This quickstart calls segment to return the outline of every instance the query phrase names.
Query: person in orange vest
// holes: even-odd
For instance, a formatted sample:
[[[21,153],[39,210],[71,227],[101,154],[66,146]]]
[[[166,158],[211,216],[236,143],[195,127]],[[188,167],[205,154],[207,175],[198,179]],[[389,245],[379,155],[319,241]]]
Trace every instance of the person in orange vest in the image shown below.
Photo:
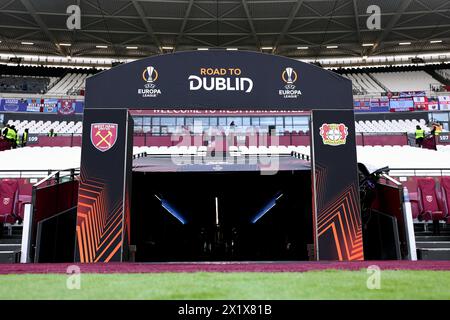
[[[442,125],[441,127],[440,123],[436,123],[435,135],[438,136],[441,134],[442,130]]]

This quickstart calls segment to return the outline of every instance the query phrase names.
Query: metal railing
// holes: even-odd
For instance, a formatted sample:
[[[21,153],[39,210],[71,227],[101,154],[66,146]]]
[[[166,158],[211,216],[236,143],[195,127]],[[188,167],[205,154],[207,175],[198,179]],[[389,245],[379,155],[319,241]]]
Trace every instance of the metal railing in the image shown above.
[[[20,178],[29,179],[41,179],[55,174],[58,172],[70,172],[70,173],[74,170],[75,174],[79,173],[79,169],[75,169],[59,170],[48,169],[46,170],[0,170],[0,179],[13,178],[17,178],[22,179]],[[64,176],[59,176],[62,177]]]
[[[41,180],[34,184],[33,187],[37,187],[35,188],[41,187],[45,185],[46,186],[54,184],[57,184],[64,181],[64,180],[68,178],[72,180],[74,180],[76,176],[78,176],[80,172],[79,168],[72,168],[70,169],[53,171],[49,172],[49,174]]]
[[[303,160],[310,161],[310,156],[306,154],[301,153],[294,151],[292,151],[291,154],[291,156],[296,158],[299,159]]]
[[[389,176],[394,176],[401,177],[416,176],[450,176],[450,168],[390,168]]]

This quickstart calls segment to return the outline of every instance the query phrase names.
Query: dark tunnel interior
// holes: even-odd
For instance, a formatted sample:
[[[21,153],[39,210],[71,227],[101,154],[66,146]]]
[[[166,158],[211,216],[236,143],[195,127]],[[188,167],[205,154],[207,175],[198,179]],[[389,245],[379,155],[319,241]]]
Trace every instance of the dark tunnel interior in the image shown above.
[[[131,218],[131,239],[136,248],[135,261],[140,262],[193,261],[291,261],[308,260],[308,245],[313,243],[311,179],[310,170],[296,171],[289,170],[272,175],[261,175],[259,171],[235,172],[133,172],[133,190]]]

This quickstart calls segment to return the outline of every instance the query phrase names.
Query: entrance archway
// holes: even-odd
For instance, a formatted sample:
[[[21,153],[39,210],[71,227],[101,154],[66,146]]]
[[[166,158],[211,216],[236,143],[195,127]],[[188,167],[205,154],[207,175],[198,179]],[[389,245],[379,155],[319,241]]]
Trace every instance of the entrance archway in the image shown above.
[[[336,74],[306,63],[282,57],[252,52],[212,50],[207,51],[184,52],[150,57],[113,68],[87,79],[82,144],[81,171],[77,224],[77,241],[76,260],[83,262],[123,261],[127,258],[130,235],[130,184],[132,153],[132,119],[129,114],[128,109],[192,109],[225,110],[311,110],[311,134],[313,217],[315,259],[321,260],[363,260],[362,236],[357,173],[356,146],[351,82]]]

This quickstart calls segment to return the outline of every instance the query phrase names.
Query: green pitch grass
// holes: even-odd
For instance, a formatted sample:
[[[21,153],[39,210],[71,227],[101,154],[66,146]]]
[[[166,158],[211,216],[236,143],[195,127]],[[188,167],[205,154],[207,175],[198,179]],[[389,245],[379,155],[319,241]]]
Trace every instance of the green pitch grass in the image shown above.
[[[0,299],[450,299],[450,272],[438,271],[381,271],[381,289],[369,290],[366,285],[369,275],[365,270],[357,271],[340,271],[331,270],[299,273],[169,273],[147,274],[81,274],[81,290],[69,290],[66,286],[68,276],[51,274],[17,275],[0,275]]]

